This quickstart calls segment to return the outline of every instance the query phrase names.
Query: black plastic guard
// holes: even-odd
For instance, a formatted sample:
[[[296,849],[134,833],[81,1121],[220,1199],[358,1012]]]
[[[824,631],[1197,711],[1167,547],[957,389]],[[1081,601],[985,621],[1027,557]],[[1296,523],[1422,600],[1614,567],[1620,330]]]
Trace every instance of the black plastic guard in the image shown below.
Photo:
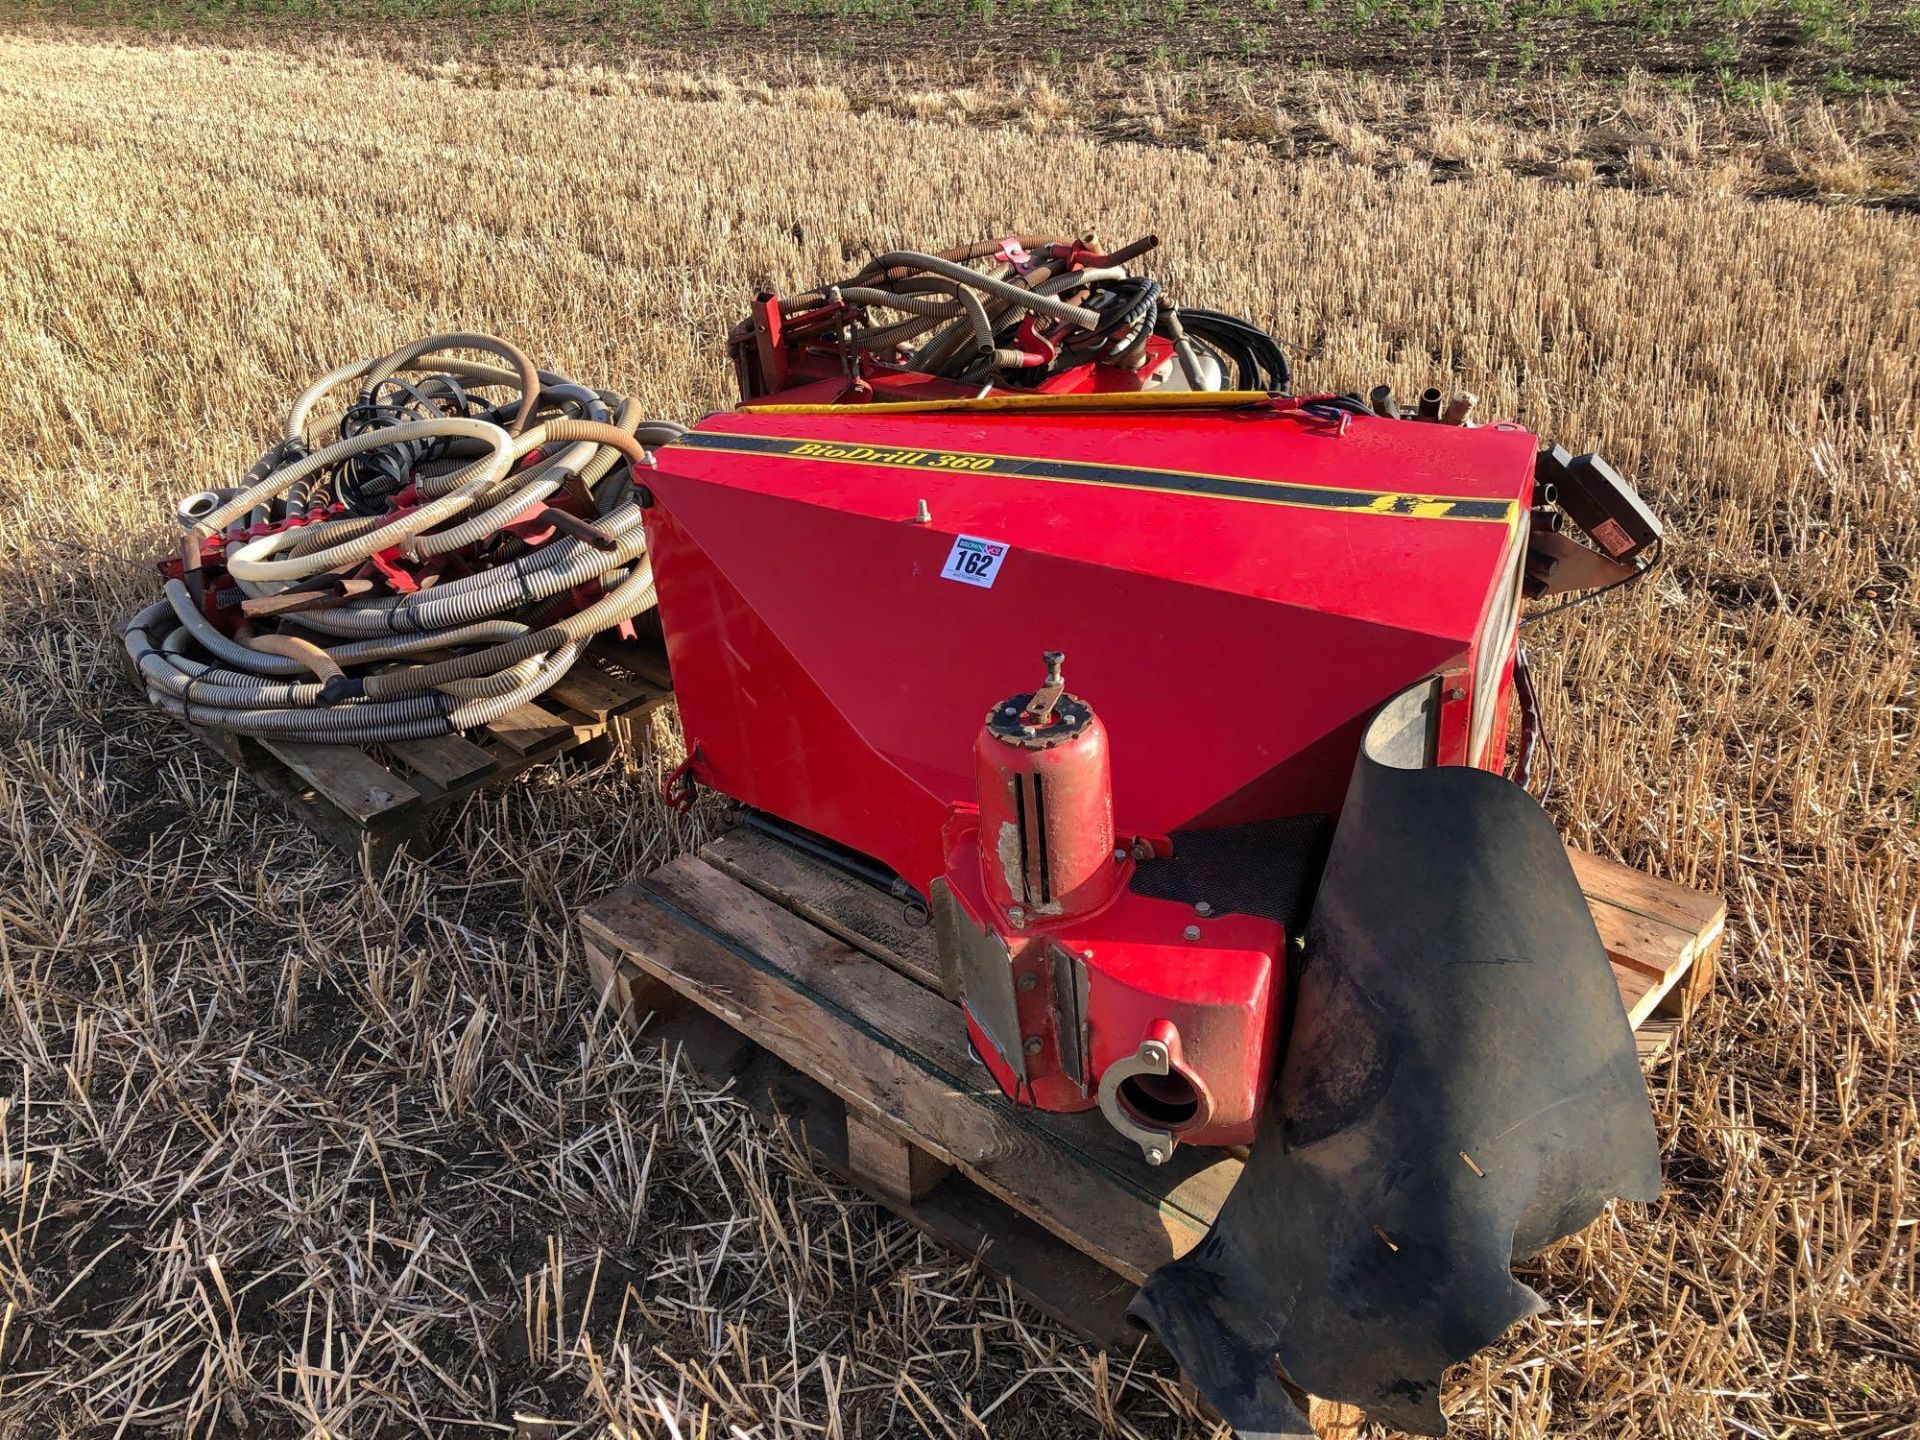
[[[1313,1434],[1275,1370],[1308,1394],[1358,1405],[1388,1426],[1441,1435],[1440,1374],[1545,1305],[1509,1266],[1585,1226],[1613,1195],[1652,1202],[1661,1189],[1657,1138],[1630,1028],[1604,951],[1553,824],[1523,789],[1487,772],[1461,767],[1405,768],[1425,714],[1412,691],[1385,706],[1368,733],[1314,906],[1281,1079],[1245,1169],[1204,1242],[1148,1277],[1129,1313],[1151,1327],[1243,1440]]]

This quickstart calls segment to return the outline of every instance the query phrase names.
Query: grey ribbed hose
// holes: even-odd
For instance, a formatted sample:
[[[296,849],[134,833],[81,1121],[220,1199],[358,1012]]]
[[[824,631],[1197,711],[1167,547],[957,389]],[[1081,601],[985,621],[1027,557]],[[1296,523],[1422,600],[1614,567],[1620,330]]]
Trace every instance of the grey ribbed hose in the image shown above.
[[[220,532],[229,522],[249,513],[255,506],[278,497],[293,484],[353,456],[393,444],[449,436],[483,440],[490,445],[490,454],[458,471],[464,485],[487,468],[497,464],[502,475],[511,461],[512,440],[501,428],[482,421],[451,417],[437,420],[412,422],[362,433],[336,442],[272,473],[198,521],[193,532],[206,539]]]
[[[294,581],[365,558],[398,544],[417,557],[428,557],[471,545],[532,508],[560,487],[561,480],[543,481],[461,527],[438,537],[424,533],[463,511],[504,476],[513,461],[548,442],[585,442],[612,447],[639,467],[651,465],[651,458],[637,439],[611,423],[567,419],[550,420],[510,441],[499,428],[482,421],[450,419],[399,425],[357,436],[317,453],[282,475],[332,455],[333,461],[379,445],[446,433],[494,442],[492,454],[454,473],[457,485],[437,486],[446,492],[414,510],[326,548],[269,560],[274,551],[300,546],[300,531],[280,531],[248,542],[226,556],[227,571],[239,582]],[[273,476],[256,488],[285,484],[281,476]],[[211,524],[222,512],[216,511],[201,526]],[[425,495],[429,487],[423,483],[417,487]]]
[[[182,580],[169,579],[164,586],[165,602],[177,619],[208,652],[234,666],[268,676],[305,675],[309,673],[299,661],[252,650],[222,633],[199,611]]]
[[[502,619],[488,619],[424,634],[392,635],[348,642],[330,648],[328,653],[342,666],[365,664],[419,655],[423,653],[472,645],[497,643],[528,632],[529,627],[522,622]]]
[[[134,616],[127,626],[127,651],[149,683],[199,705],[239,705],[260,707],[321,704],[321,684],[312,681],[295,684],[193,660],[176,653],[187,640],[213,647],[209,639],[236,655],[291,668],[283,674],[306,674],[299,662],[238,645],[215,630],[179,623],[191,610],[182,611],[171,593]],[[405,655],[409,649],[449,649],[525,636],[529,629],[514,620],[495,620],[431,636],[402,637],[393,641],[361,641],[327,652],[339,664],[358,664]],[[491,676],[447,686],[448,692],[477,698],[508,693],[532,674],[532,661]],[[176,628],[155,647],[151,637],[161,620],[173,620]]]
[[[977,352],[995,351],[995,324],[980,299],[969,290],[958,290],[957,297],[965,313],[965,326],[972,331]],[[957,321],[933,337],[915,356],[909,368],[930,373],[944,368],[956,347],[963,322]]]
[[[219,659],[222,650],[232,657],[230,665],[205,667],[206,681],[237,687],[266,683],[265,665],[276,664],[278,675],[303,675],[309,673],[298,660],[236,644],[211,626],[184,598],[184,587],[155,603],[163,612],[171,611],[177,628],[166,635],[162,649],[171,658],[184,660],[185,647],[196,643]],[[492,619],[425,634],[381,636],[333,646],[325,652],[339,666],[359,665],[511,640],[530,632],[530,626],[518,620]]]
[[[380,526],[385,516],[349,516],[308,524],[300,528],[300,538],[287,553],[290,558],[300,558],[346,540],[366,534]]]
[[[939,326],[945,317],[933,316],[918,316],[884,326],[867,328],[853,332],[851,338],[854,344],[871,350],[884,351],[903,346],[920,335]],[[959,310],[956,303],[955,314]]]
[[[1017,307],[1033,310],[1091,331],[1099,323],[1096,312],[985,274],[962,264],[915,252],[889,252],[870,263],[869,269],[883,271],[898,266],[909,266],[984,292]]]
[[[617,450],[581,441],[542,460],[538,465],[499,482],[503,486],[510,481],[516,487],[509,497],[452,530],[420,537],[411,547],[414,554],[425,557],[446,552],[477,541],[510,523],[558,490],[571,475],[589,489],[621,458]],[[369,533],[390,521],[384,516],[350,516],[306,525],[285,557],[294,561]],[[418,492],[427,497],[435,493],[430,482],[419,482]]]
[[[452,710],[447,717],[455,729],[464,729],[490,723],[537,698],[561,680],[584,647],[584,640],[573,640],[562,646],[543,662],[532,677],[509,694],[469,701]]]
[[[855,304],[879,306],[918,316],[949,318],[960,314],[958,302],[952,299],[939,299],[932,295],[905,293],[860,286],[831,287],[827,294],[829,300],[835,298]]]
[[[1040,293],[1051,295],[1060,295],[1105,280],[1125,278],[1128,273],[1124,267],[1115,266],[1102,269],[1069,270],[1040,283],[1035,289]]]
[[[255,650],[229,638],[210,623],[194,605],[182,581],[169,580],[163,597],[129,623],[152,630],[151,611],[171,615],[181,632],[229,667],[219,676],[281,677],[304,676],[310,673],[298,660]],[[521,622],[491,619],[421,634],[389,635],[346,643],[330,648],[328,653],[342,666],[363,664],[470,645],[500,643],[528,633],[529,628]]]
[[[585,491],[591,494],[602,479],[611,472],[623,457],[619,451],[609,446],[601,446],[579,471],[578,480]],[[613,421],[616,427],[631,435],[635,435],[641,423],[641,417],[634,402],[629,400],[623,402]],[[596,497],[603,515],[611,507],[608,502],[611,492],[606,496]],[[649,442],[641,440],[643,448],[668,442],[659,440]]]
[[[494,647],[433,664],[369,675],[362,683],[364,693],[370,700],[405,694],[497,670],[575,640],[581,640],[649,608],[654,600],[651,564],[643,559],[622,583],[592,605],[546,628]]]
[[[548,441],[575,441],[572,445],[536,469],[539,479],[482,513],[444,532],[420,535],[409,547],[412,553],[423,558],[447,553],[477,543],[541,505],[564,485],[567,478],[576,477],[589,487],[623,456],[636,466],[650,466],[653,460],[641,443],[628,431],[613,423],[562,419],[549,421],[522,436],[516,447],[522,454]],[[607,457],[605,466],[589,480],[584,469],[595,462],[602,446]]]
[[[545,656],[534,656],[493,673],[465,680],[451,681],[435,688],[442,693],[463,701],[488,699],[514,693],[537,673],[545,660]]]
[[[578,474],[577,467],[570,465],[544,465],[539,468],[540,476],[481,513],[447,530],[416,536],[407,547],[412,555],[426,558],[458,550],[487,538],[542,505],[565,485],[567,478]],[[597,450],[597,446],[583,446],[588,460]]]
[[[231,711],[196,705],[149,689],[149,698],[156,707],[190,724],[299,743],[334,744],[371,744],[430,738],[451,734],[460,728],[445,711],[413,720],[355,720],[356,710],[285,710]]]
[[[353,538],[291,558],[267,559],[278,550],[292,548],[301,538],[298,530],[284,530],[265,535],[229,550],[225,562],[228,573],[238,582],[293,581],[368,558],[380,551],[399,545],[464,511],[512,465],[517,443],[498,428],[482,422],[443,420],[370,432],[375,438],[411,428],[426,431],[457,424],[477,426],[506,442],[490,455],[457,473],[466,479],[455,489],[410,511],[384,520],[380,525]]]
[[[612,551],[602,551],[571,540],[554,543],[499,568],[445,583],[407,597],[385,597],[371,604],[313,611],[288,617],[301,628],[329,635],[373,637],[443,632],[451,627],[476,624],[504,610],[542,601],[631,561],[645,549],[641,510],[630,504],[600,522],[600,528],[624,543]]]
[[[441,695],[417,695],[381,704],[314,710],[298,708],[319,702],[319,685],[260,681],[248,687],[207,679],[211,668],[154,647],[151,630],[175,615],[174,607],[164,600],[145,607],[127,626],[122,639],[153,700],[183,718],[228,729],[248,729],[252,733],[277,733],[295,730],[316,732],[344,727],[414,723],[451,710],[454,702]]]
[[[325,743],[371,743],[433,736],[488,723],[537,697],[560,680],[578,657],[585,638],[569,638],[543,653],[539,651],[504,671],[460,686],[461,695],[417,691],[395,699],[358,701],[330,708],[305,708],[318,702],[320,685],[265,682],[236,687],[213,681],[209,667],[155,650],[149,631],[172,616],[171,607],[164,601],[146,607],[126,627],[124,642],[157,707],[188,722],[246,734]]]

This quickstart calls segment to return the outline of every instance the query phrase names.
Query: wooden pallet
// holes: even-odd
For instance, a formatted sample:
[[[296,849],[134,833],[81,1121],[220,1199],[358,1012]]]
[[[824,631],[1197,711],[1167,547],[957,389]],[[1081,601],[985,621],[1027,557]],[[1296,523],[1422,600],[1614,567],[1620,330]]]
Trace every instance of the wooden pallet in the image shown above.
[[[349,854],[365,853],[378,870],[404,847],[423,855],[461,800],[504,782],[533,766],[568,754],[592,757],[628,734],[630,727],[673,696],[667,660],[659,638],[643,636],[633,643],[600,636],[563,679],[536,702],[524,705],[491,724],[461,734],[372,746],[298,744],[190,727],[195,735],[235,765],[254,785],[279,799],[307,828]]]
[[[1166,1166],[1152,1168],[1094,1112],[1068,1117],[1012,1108],[968,1051],[957,1008],[943,994],[931,929],[921,916],[877,890],[757,831],[738,828],[589,907],[580,917],[591,973],[610,1006],[674,1045],[713,1084],[731,1083],[749,1104],[792,1121],[820,1160],[938,1239],[978,1259],[1034,1304],[1103,1346],[1134,1350],[1140,1333],[1123,1323],[1124,1307],[1144,1275],[1195,1245],[1208,1229],[1243,1165],[1235,1154],[1183,1146]],[[1724,923],[1724,903],[1595,857],[1569,851],[1649,1063],[1672,1043],[1682,1019],[1710,978]],[[1320,1415],[1332,1430],[1354,1418],[1347,1412]]]

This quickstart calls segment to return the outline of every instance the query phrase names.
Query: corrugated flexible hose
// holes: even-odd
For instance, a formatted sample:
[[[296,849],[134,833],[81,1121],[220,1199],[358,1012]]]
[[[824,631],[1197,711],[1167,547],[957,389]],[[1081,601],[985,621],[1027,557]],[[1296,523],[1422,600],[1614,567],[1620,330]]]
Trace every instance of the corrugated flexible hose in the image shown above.
[[[235,485],[181,502],[182,546],[158,598],[126,624],[123,643],[156,708],[198,726],[289,741],[364,744],[427,738],[485,724],[538,697],[560,681],[595,636],[653,608],[656,599],[633,477],[653,464],[649,447],[672,442],[685,428],[668,421],[643,421],[630,401],[537,369],[522,350],[487,335],[439,334],[327,373],[298,397],[281,437]],[[312,419],[331,393],[354,384],[359,394],[339,411]],[[445,352],[478,350],[506,367]]]

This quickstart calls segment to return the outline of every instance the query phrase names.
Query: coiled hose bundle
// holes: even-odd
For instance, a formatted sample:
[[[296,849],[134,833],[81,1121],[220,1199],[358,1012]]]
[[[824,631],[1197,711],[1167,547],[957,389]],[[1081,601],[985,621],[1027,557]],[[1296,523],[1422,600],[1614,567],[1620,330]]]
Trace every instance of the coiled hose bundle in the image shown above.
[[[181,554],[161,564],[165,594],[128,621],[123,640],[155,706],[196,726],[292,741],[360,744],[431,738],[490,723],[555,686],[595,636],[652,609],[656,599],[633,477],[653,464],[650,450],[685,432],[673,422],[641,420],[630,400],[538,369],[520,349],[488,335],[439,334],[322,376],[293,405],[280,438],[234,487],[192,495],[180,504]],[[352,383],[358,396],[335,414],[313,415],[335,389]],[[484,352],[504,366],[452,356],[451,351]]]
[[[930,253],[899,250],[877,256],[844,281],[779,299],[779,311],[798,334],[832,324],[843,349],[946,380],[1027,390],[1091,362],[1139,372],[1148,364],[1156,338],[1168,369],[1176,368],[1190,390],[1285,391],[1292,379],[1278,343],[1249,323],[1214,311],[1176,307],[1159,279],[1128,273],[1127,264],[1159,246],[1150,234],[1106,254],[1093,250],[1088,237],[1021,235]]]

